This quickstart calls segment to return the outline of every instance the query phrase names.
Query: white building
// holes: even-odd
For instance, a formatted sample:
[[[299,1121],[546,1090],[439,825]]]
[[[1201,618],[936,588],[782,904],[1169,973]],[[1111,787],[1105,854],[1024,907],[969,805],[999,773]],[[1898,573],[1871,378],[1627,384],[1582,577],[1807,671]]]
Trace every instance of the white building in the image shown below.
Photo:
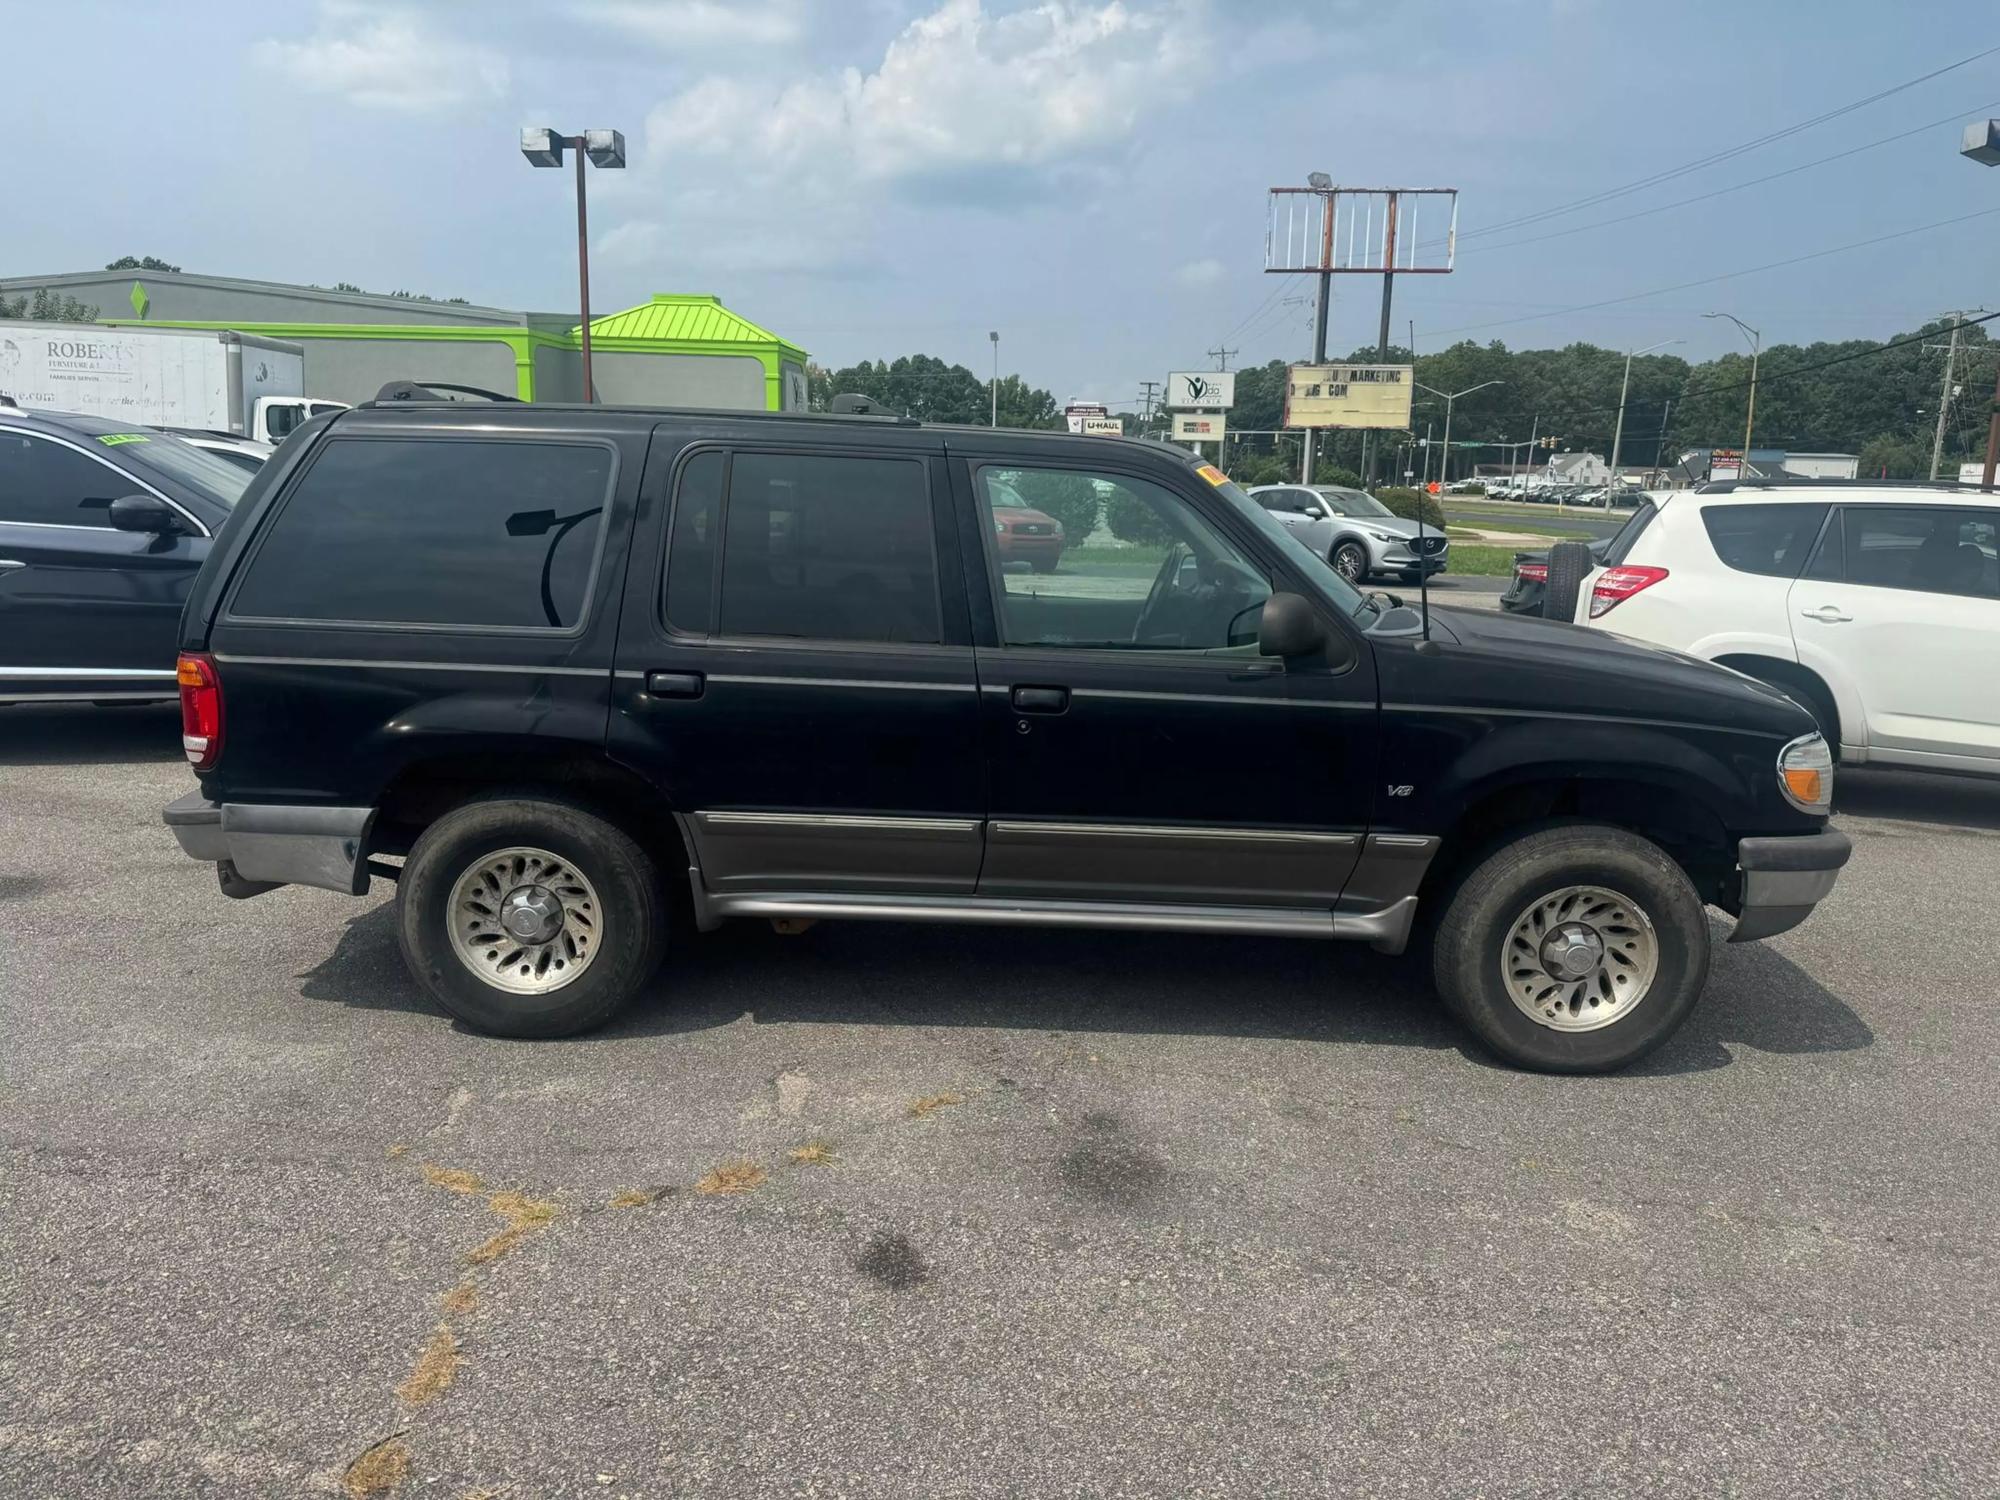
[[[1593,452],[1554,454],[1550,457],[1543,471],[1543,483],[1558,486],[1600,487],[1609,483],[1613,473],[1602,456]]]
[[[1781,463],[1786,474],[1803,478],[1824,479],[1855,479],[1858,474],[1858,456],[1852,454],[1787,452]]]

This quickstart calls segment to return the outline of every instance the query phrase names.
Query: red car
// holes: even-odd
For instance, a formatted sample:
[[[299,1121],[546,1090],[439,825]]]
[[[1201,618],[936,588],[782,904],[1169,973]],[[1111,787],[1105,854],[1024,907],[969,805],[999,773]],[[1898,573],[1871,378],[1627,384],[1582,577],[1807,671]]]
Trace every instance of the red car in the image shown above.
[[[1060,522],[1043,512],[1026,506],[995,506],[992,511],[997,539],[998,554],[1002,565],[1018,561],[1027,561],[1037,573],[1055,572],[1065,544],[1065,532]]]

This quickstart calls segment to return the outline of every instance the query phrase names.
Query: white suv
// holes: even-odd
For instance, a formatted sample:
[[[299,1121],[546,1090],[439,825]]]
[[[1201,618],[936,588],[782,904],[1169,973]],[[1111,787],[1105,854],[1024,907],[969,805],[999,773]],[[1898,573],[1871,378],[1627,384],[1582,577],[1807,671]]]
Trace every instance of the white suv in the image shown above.
[[[1813,712],[1845,761],[2000,775],[2000,493],[1911,486],[1799,484],[1764,486],[1736,484],[1653,496],[1654,509],[1641,511],[1582,583],[1575,609],[1576,622],[1736,668],[1787,690]]]

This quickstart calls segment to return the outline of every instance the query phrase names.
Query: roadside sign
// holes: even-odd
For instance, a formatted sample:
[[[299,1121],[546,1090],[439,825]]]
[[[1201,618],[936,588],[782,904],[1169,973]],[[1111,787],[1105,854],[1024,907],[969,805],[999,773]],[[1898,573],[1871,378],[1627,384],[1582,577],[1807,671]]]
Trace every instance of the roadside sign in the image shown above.
[[[1084,422],[1086,418],[1108,416],[1108,407],[1101,403],[1073,401],[1065,406],[1064,412],[1068,431],[1076,435],[1085,431]]]
[[[1414,388],[1413,366],[1341,364],[1321,366],[1297,365],[1288,370],[1283,423],[1286,427],[1408,429]]]
[[[1737,480],[1742,476],[1742,455],[1739,450],[1723,449],[1713,449],[1711,453],[1708,478],[1712,481]]]
[[[1192,412],[1178,411],[1174,413],[1172,439],[1179,442],[1219,442],[1224,438],[1226,430],[1226,418],[1220,414],[1212,415]]]
[[[1234,371],[1170,372],[1164,405],[1170,410],[1223,411],[1233,406],[1234,388]]]
[[[1123,423],[1119,418],[1106,415],[1082,416],[1080,431],[1083,435],[1119,437],[1123,435]]]

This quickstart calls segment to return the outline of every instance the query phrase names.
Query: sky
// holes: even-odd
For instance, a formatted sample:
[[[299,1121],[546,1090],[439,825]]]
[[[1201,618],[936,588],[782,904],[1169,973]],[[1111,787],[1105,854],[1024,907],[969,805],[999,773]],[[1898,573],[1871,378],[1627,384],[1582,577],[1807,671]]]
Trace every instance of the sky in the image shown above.
[[[2000,308],[2000,175],[1957,154],[1962,123],[2000,112],[2000,51],[1899,89],[2000,43],[1991,0],[1665,0],[464,0],[296,0],[291,4],[0,0],[0,136],[10,147],[0,215],[0,276],[92,269],[129,252],[220,275],[418,291],[540,311],[575,307],[574,193],[567,174],[532,169],[517,152],[520,126],[623,129],[630,165],[590,174],[592,302],[601,314],[662,291],[707,292],[834,366],[922,351],[989,372],[997,330],[1001,366],[1058,395],[1128,403],[1167,372],[1308,356],[1313,278],[1264,273],[1267,190],[1323,170],[1341,184],[1458,188],[1457,268],[1395,283],[1394,336],[1426,353],[1465,337],[1527,347],[1657,344],[1697,360],[1740,346],[1727,310],[1775,342],[1888,337],[1955,308]],[[1338,355],[1376,337],[1380,279],[1336,277],[1328,347]]]

